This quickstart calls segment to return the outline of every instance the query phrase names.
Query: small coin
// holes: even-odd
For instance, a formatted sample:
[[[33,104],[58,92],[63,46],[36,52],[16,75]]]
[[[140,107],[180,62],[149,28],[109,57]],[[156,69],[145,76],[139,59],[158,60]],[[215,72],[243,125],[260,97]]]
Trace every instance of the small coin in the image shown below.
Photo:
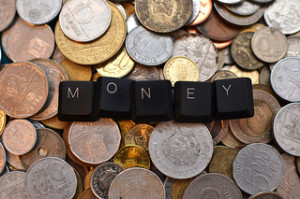
[[[239,77],[247,77],[251,79],[252,83],[252,85],[257,84],[259,84],[259,75],[258,71],[255,70],[250,72],[248,71],[242,70],[237,67],[237,66],[234,65],[230,67],[229,70],[230,71],[237,75]]]
[[[113,180],[118,174],[124,170],[124,166],[123,168],[121,165],[111,162],[105,162],[107,163],[103,163],[96,167],[92,175],[91,180],[91,187],[93,192],[97,197],[101,199],[105,199],[108,198],[108,192],[110,185]]]
[[[213,144],[215,145],[219,143],[226,135],[228,132],[228,128],[229,124],[228,120],[215,120],[213,121],[205,124],[208,129],[210,132],[213,139]]]
[[[210,0],[200,0],[200,11],[198,15],[194,21],[189,24],[189,26],[194,26],[199,24],[205,21],[209,16],[212,10],[212,1]]]
[[[229,127],[228,132],[226,135],[222,140],[222,142],[225,146],[233,148],[241,148],[243,145],[243,143],[238,140],[233,134],[230,129]]]
[[[25,181],[25,186],[26,192],[31,199],[47,198],[59,198],[72,199],[76,192],[77,182],[76,175],[72,167],[63,160],[59,158],[53,157],[49,157],[38,160],[27,170]]]
[[[179,179],[174,179],[167,177],[164,182],[164,184],[166,195],[166,199],[182,199],[183,197],[183,195],[187,187],[194,179],[194,178],[178,180]]]
[[[258,11],[260,7],[259,5],[246,0],[236,5],[226,5],[225,7],[230,11],[238,15],[251,15]]]
[[[0,142],[0,174],[4,171],[6,164],[7,159],[5,150],[2,144]]]
[[[219,2],[225,4],[230,4],[228,5],[233,4],[239,4],[243,2],[245,0],[216,0]]]
[[[24,118],[32,116],[36,113],[42,108],[46,101],[48,94],[48,82],[46,77],[44,73],[35,65],[31,63],[21,62],[17,63],[14,63],[7,65],[1,70],[0,75],[0,93],[5,93],[0,96],[0,105],[3,110],[10,116],[17,118]]]
[[[125,135],[124,141],[125,145],[137,145],[143,147],[147,152],[149,149],[149,142],[150,136],[154,128],[152,126],[145,124],[139,124],[132,126]]]
[[[19,155],[15,155],[7,151],[6,150],[6,155],[7,161],[9,164],[11,166],[18,170],[25,171],[28,169],[24,167],[20,159]]]
[[[61,130],[62,130],[66,127],[67,123],[67,122],[62,121],[58,120],[58,118],[56,115],[55,117],[45,120],[40,121],[45,125],[45,126],[56,129]]]
[[[0,20],[0,32],[1,32],[9,26],[12,22],[15,16],[16,10],[15,0],[2,0],[1,2],[0,11],[1,15]]]
[[[285,199],[282,196],[277,193],[273,192],[262,192],[258,193],[254,195],[253,195],[247,199]]]
[[[247,146],[240,150],[234,161],[233,166],[233,176],[236,182],[241,189],[245,192],[249,194],[255,194],[264,191],[272,191],[278,187],[283,178],[284,174],[284,163],[278,151],[271,146],[266,144],[260,143],[254,143]]]
[[[68,0],[64,5],[60,13],[59,18],[59,23],[62,30],[66,36],[73,40],[80,42],[88,42],[98,38],[106,32],[110,25],[112,16],[110,8],[108,4],[105,0]]]
[[[237,75],[230,71],[224,70],[220,70],[222,71],[218,71],[212,76],[211,81],[212,82],[216,80],[226,79],[237,78]]]
[[[194,21],[196,19],[200,12],[201,5],[200,0],[192,0],[193,4],[193,10],[192,14],[190,18],[186,23],[186,25],[188,25]]]
[[[26,173],[18,171],[13,171],[7,173],[0,178],[0,197],[4,199],[9,198],[28,199],[28,197],[25,190],[25,181]]]
[[[60,63],[68,75],[71,82],[72,81],[90,81],[92,76],[92,71],[91,67],[89,67],[82,65],[77,64],[67,59],[65,59]]]
[[[287,57],[293,56],[294,57],[300,57],[300,37],[294,36],[296,37],[289,37],[287,38],[288,44],[288,48],[286,56]]]
[[[264,85],[271,86],[270,79],[271,72],[269,66],[267,66],[267,65],[263,67],[260,73],[259,79],[259,83]]]
[[[108,196],[109,199],[113,199],[128,198],[132,199],[137,198],[146,198],[165,199],[165,193],[163,185],[159,178],[152,172],[143,168],[131,168],[125,170],[115,177],[110,186]]]
[[[155,67],[149,67],[136,63],[132,71],[125,77],[131,79],[132,79],[136,81],[145,81],[154,80],[158,80],[160,79],[160,75],[158,69]]]

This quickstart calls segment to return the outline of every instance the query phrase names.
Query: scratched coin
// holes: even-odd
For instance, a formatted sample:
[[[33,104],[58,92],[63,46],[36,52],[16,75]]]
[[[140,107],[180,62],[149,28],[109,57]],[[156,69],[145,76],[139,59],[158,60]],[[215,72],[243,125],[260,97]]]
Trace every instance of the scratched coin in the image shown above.
[[[247,0],[245,0],[240,3],[236,5],[225,5],[226,8],[232,12],[239,15],[251,15],[258,11],[260,7],[259,5],[251,2]]]
[[[9,26],[12,22],[15,16],[16,10],[15,0],[2,0],[0,3],[0,32],[1,32]]]
[[[205,125],[201,123],[177,123],[173,121],[168,122],[161,122],[155,127],[151,135],[149,145],[149,153],[152,160],[157,169],[167,176],[176,179],[185,179],[193,177],[202,172],[207,166],[212,156],[213,150],[213,142],[210,133]]]
[[[269,145],[261,143],[254,143],[247,146],[240,150],[235,159],[233,163],[233,176],[235,181],[240,188],[245,192],[249,194],[255,194],[264,191],[272,191],[278,187],[283,178],[284,174],[284,163],[279,153],[276,149]]]
[[[77,182],[76,174],[71,166],[63,160],[59,158],[53,157],[48,157],[39,160],[34,163],[28,170],[26,174],[25,183],[25,188],[28,195],[30,199],[41,199],[39,198],[48,199],[61,198],[68,199],[72,199],[76,192]]]
[[[137,145],[143,147],[147,152],[149,149],[149,142],[150,136],[154,128],[151,126],[147,124],[139,124],[132,126],[125,135],[124,142],[125,142],[125,146],[128,145]]]
[[[26,173],[18,171],[11,171],[13,172],[8,172],[8,173],[0,177],[0,197],[4,199],[16,198],[19,199],[28,199],[28,197],[25,190],[25,181]]]
[[[139,26],[134,29],[127,35],[125,43],[126,49],[129,55],[137,62],[144,65],[149,66],[156,66],[161,64],[167,61],[171,56],[173,52],[173,44],[172,40],[170,36],[156,33],[150,31],[146,29],[142,26]]]
[[[109,27],[111,22],[111,12],[110,8],[108,4],[105,0],[68,0],[64,5],[61,11],[59,16],[59,20],[60,26],[65,35],[72,39],[76,41],[82,42],[86,42],[91,41],[99,37],[104,34]]]
[[[10,120],[6,127],[4,131],[2,136],[2,140],[3,144],[7,151],[16,155],[22,155],[27,153],[34,148],[35,145],[37,140],[37,135],[35,127],[28,120],[22,119],[20,119]]]
[[[282,196],[277,193],[273,192],[262,192],[258,193],[254,195],[253,195],[247,199],[285,199]]]
[[[138,199],[142,198],[145,199],[165,199],[165,193],[163,185],[159,178],[152,172],[146,169],[142,168],[135,167],[135,168],[126,169],[116,176],[112,182],[109,189],[108,198],[111,199],[119,199],[123,198]]]
[[[160,79],[160,75],[159,70],[155,67],[149,67],[142,65],[138,63],[136,63],[133,69],[126,77],[127,78],[132,79],[136,81],[145,81],[154,80],[158,80]]]
[[[0,142],[0,174],[4,171],[6,164],[6,159],[7,159],[5,150],[2,144]]]

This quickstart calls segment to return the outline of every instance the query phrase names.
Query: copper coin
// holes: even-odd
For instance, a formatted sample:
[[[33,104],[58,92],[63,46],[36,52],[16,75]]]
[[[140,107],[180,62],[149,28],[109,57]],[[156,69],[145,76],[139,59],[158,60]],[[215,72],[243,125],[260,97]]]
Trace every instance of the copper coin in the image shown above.
[[[21,62],[17,63],[13,63],[5,66],[0,73],[0,93],[3,93],[0,97],[0,105],[3,110],[10,116],[17,118],[24,118],[29,117],[35,114],[42,108],[46,101],[48,94],[48,83],[47,78],[43,72],[35,65],[31,63]]]
[[[1,32],[9,26],[12,22],[14,18],[16,11],[16,5],[15,0],[2,0],[0,3],[0,32]]]
[[[61,65],[67,73],[71,81],[88,81],[91,79],[92,75],[92,71],[91,67],[86,66],[77,64],[67,59],[65,59],[61,61]]]
[[[199,0],[200,2],[200,11],[198,15],[194,21],[189,24],[189,26],[194,26],[199,24],[205,21],[209,16],[212,10],[212,1],[210,0]]]
[[[18,61],[25,61],[30,60],[36,58],[50,58],[54,50],[54,46],[55,44],[54,39],[54,35],[52,29],[48,25],[36,26],[29,25],[20,18],[18,18],[15,22],[12,27],[2,33],[2,43],[4,51],[9,58],[13,61],[17,62]]]
[[[231,45],[233,41],[234,40],[231,40],[222,42],[214,41],[213,43],[217,49],[223,49]]]
[[[16,119],[10,121],[4,131],[2,137],[2,141],[4,146],[9,152],[14,154],[17,155],[22,155],[27,153],[31,150],[32,150],[36,143],[37,139],[37,133],[35,127],[28,120],[22,119]]]
[[[0,142],[0,173],[2,173],[5,168],[6,164],[6,155],[5,150],[2,144]]]
[[[56,47],[51,58],[51,59],[55,61],[59,64],[65,59],[67,59],[65,57],[61,52],[58,47]]]
[[[204,124],[206,125],[206,126],[209,130],[213,139],[213,144],[215,145],[219,143],[226,135],[228,132],[228,128],[229,124],[228,120],[215,120],[212,122]]]
[[[24,167],[20,159],[20,156],[19,155],[15,155],[7,151],[6,152],[6,156],[8,164],[18,170],[25,171],[28,169]],[[0,158],[1,160],[1,156]]]

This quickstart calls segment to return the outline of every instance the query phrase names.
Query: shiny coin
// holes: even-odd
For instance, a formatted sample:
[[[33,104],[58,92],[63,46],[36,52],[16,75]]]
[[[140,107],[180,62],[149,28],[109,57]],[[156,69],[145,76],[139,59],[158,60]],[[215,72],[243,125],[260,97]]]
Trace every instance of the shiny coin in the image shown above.
[[[213,150],[213,142],[210,133],[205,125],[200,123],[176,123],[171,121],[169,122],[161,122],[155,127],[151,135],[149,145],[149,150],[150,156],[155,166],[165,175],[175,179],[185,179],[193,177],[202,172],[207,166],[212,156]]]
[[[112,158],[117,151],[119,147],[121,139],[120,131],[116,123],[111,119],[106,119],[102,118],[95,122],[75,122],[70,126],[70,130],[68,140],[71,150],[78,159],[86,163],[95,165],[107,161]]]
[[[149,67],[136,63],[132,71],[125,77],[131,79],[132,79],[136,81],[143,81],[154,80],[158,80],[160,79],[160,75],[158,69],[155,67]]]
[[[194,26],[199,24],[205,21],[209,16],[212,10],[212,1],[210,0],[200,0],[200,11],[198,15],[195,20],[191,23],[190,22],[189,26]]]
[[[167,177],[166,178],[164,182],[164,184],[166,195],[166,199],[182,199],[183,197],[183,195],[187,187],[194,179],[194,178],[178,180],[179,179],[174,179]]]
[[[271,191],[277,188],[283,178],[284,174],[284,163],[278,151],[269,145],[261,143],[255,143],[247,146],[240,150],[234,161],[233,166],[233,176],[236,182],[241,189],[245,192],[249,194],[255,194],[264,191]]]
[[[35,127],[28,120],[22,119],[20,119],[10,120],[6,127],[3,133],[2,137],[2,141],[4,146],[9,152],[14,154],[17,155],[22,155],[28,153],[35,146],[37,139],[37,135]]]
[[[4,171],[6,164],[6,159],[7,159],[5,150],[2,144],[0,142],[0,174]]]
[[[110,8],[108,4],[105,0],[69,0],[64,5],[60,13],[59,19],[59,23],[61,28],[65,35],[72,39],[76,41],[82,42],[86,42],[91,41],[99,37],[104,34],[109,27],[111,20],[111,12]]]
[[[288,42],[288,50],[286,56],[287,57],[293,56],[298,57],[300,57],[300,37],[296,37],[297,36],[293,37],[289,37],[287,38]]]
[[[226,4],[238,4],[243,2],[245,0],[217,0],[218,2]]]
[[[70,80],[73,81],[90,81],[92,76],[92,71],[91,67],[89,67],[82,65],[77,64],[67,59],[65,59],[60,63],[68,75]]]
[[[299,142],[300,136],[298,132],[299,129],[298,124],[300,117],[300,103],[292,103],[283,107],[276,115],[274,121],[273,133],[276,141],[281,148],[288,153],[295,156],[300,156],[300,144]]]
[[[131,168],[125,170],[115,177],[110,186],[108,196],[109,199],[118,199],[123,198],[138,199],[142,198],[165,199],[165,194],[163,185],[159,178],[152,172],[143,168]]]
[[[35,65],[31,63],[20,62],[18,63],[14,63],[7,65],[1,70],[0,77],[0,93],[4,93],[0,97],[0,105],[3,110],[10,116],[17,118],[24,118],[29,117],[35,114],[42,108],[46,101],[48,94],[48,82],[46,77],[44,73]]]
[[[258,11],[260,7],[259,5],[251,2],[247,0],[242,1],[240,4],[235,5],[225,6],[227,9],[236,14],[241,15],[251,15]]]
[[[53,157],[49,157],[38,160],[34,163],[28,170],[26,174],[25,184],[25,188],[28,195],[31,199],[39,199],[41,198],[46,199],[57,198],[72,199],[76,192],[77,182],[76,175],[72,167],[63,160],[59,158]]]
[[[170,36],[154,33],[148,30],[141,26],[138,26],[129,33],[126,39],[125,43],[126,49],[129,55],[137,62],[144,65],[149,66],[154,66],[159,65],[167,61],[171,57],[173,50],[173,44],[172,40]]]
[[[125,136],[128,131],[131,127],[135,125],[135,123],[131,120],[121,120],[117,121],[117,122],[120,129],[121,135],[121,146],[125,145],[124,144],[124,142]]]
[[[26,173],[18,171],[12,171],[14,172],[9,172],[1,177],[0,180],[0,194],[1,198],[6,199],[14,198],[21,199],[28,199],[28,197],[25,190],[25,181]]]
[[[2,0],[0,4],[0,14],[1,12],[0,21],[0,32],[1,32],[9,26],[12,22],[14,18],[16,11],[16,9],[15,0]]]
[[[94,194],[99,198],[104,199],[108,198],[108,192],[110,185],[113,180],[118,174],[124,170],[124,168],[118,164],[110,162],[105,162],[107,163],[103,163],[96,167],[92,175],[91,180],[91,187]]]
[[[5,128],[6,124],[6,114],[0,107],[0,134],[1,136]]]
[[[152,126],[145,124],[137,124],[129,129],[125,136],[124,140],[125,146],[128,145],[137,145],[143,147],[147,152],[149,149],[149,142],[150,136],[154,128]]]
[[[273,192],[261,192],[259,193],[254,195],[248,198],[249,199],[285,199],[282,196],[277,193]]]

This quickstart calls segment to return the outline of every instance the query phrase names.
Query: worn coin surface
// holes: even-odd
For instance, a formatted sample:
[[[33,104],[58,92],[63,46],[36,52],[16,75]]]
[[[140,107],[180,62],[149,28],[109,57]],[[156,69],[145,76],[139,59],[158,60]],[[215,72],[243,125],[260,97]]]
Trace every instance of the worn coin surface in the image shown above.
[[[155,67],[149,67],[136,63],[133,69],[126,77],[127,78],[132,79],[136,81],[144,81],[155,80],[159,80],[160,78],[160,74],[157,68]]]
[[[228,131],[228,132],[224,138],[222,139],[222,143],[226,146],[233,148],[241,148],[244,144],[241,142],[235,137],[230,129],[230,127]]]
[[[143,147],[147,152],[149,149],[149,142],[150,136],[154,128],[151,126],[147,124],[139,124],[132,126],[125,135],[124,141],[125,145],[137,145]]]
[[[195,176],[202,172],[207,166],[212,156],[213,150],[213,142],[210,133],[205,125],[201,123],[177,123],[173,121],[168,122],[161,122],[155,127],[151,135],[149,145],[149,150],[150,156],[155,166],[165,175],[175,179],[187,179]]]
[[[262,192],[258,193],[249,197],[249,199],[285,199],[282,196],[277,193],[273,192]]]
[[[284,174],[284,163],[279,153],[276,149],[269,145],[261,143],[254,143],[247,146],[240,150],[234,161],[233,166],[233,176],[235,181],[241,189],[245,192],[249,194],[255,194],[264,191],[272,191],[278,187],[283,178]]]
[[[7,159],[5,150],[2,144],[0,142],[0,172],[1,174],[4,170],[6,165],[6,159]]]
[[[139,199],[143,198],[144,199],[165,199],[165,193],[163,185],[159,178],[152,172],[143,168],[135,168],[131,168],[125,170],[115,177],[110,186],[108,196],[109,199],[118,199],[122,198]]]
[[[225,7],[232,12],[239,15],[251,15],[258,11],[260,7],[259,5],[251,2],[247,0],[245,0],[240,3],[236,5],[226,5]]]
[[[26,192],[30,199],[41,199],[39,198],[48,199],[61,198],[68,199],[72,199],[76,192],[77,182],[76,174],[71,166],[63,160],[59,158],[53,157],[48,157],[39,160],[34,163],[28,170],[26,174],[25,182],[25,186]]]
[[[287,38],[288,44],[288,49],[286,55],[286,57],[294,56],[296,57],[300,57],[300,37],[294,36],[296,37],[289,37]]]
[[[0,32],[1,32],[9,26],[12,22],[14,18],[16,11],[16,9],[15,0],[2,0],[0,3]]]
[[[0,197],[4,199],[9,198],[25,199],[29,199],[26,193],[25,188],[25,181],[26,173],[18,171],[11,171],[13,172],[8,172],[8,173],[0,177]]]
[[[108,4],[105,0],[68,0],[64,5],[60,13],[59,18],[59,23],[62,30],[67,37],[76,41],[83,42],[88,42],[93,40],[99,37],[104,34],[109,27],[111,20],[112,15],[110,8]]]

